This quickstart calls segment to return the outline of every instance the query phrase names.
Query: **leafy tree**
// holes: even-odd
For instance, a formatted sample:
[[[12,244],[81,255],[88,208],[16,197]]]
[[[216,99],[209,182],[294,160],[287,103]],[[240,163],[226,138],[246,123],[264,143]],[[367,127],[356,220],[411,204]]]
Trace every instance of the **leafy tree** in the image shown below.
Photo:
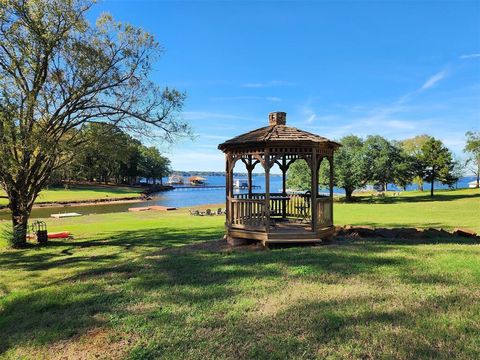
[[[384,191],[387,191],[387,184],[396,180],[398,180],[404,184],[408,177],[408,165],[405,164],[406,160],[401,153],[402,150],[386,139],[378,135],[368,136],[364,144],[363,149],[365,158],[366,174],[366,178],[370,181],[382,184]]]
[[[118,177],[120,182],[129,184],[131,185],[137,183],[137,180],[140,175],[140,162],[142,157],[141,150],[143,146],[141,142],[129,136],[124,151],[124,155],[120,162],[119,172]]]
[[[464,177],[465,169],[465,164],[459,157],[454,154],[452,154],[452,167],[450,173],[450,174],[447,178],[445,183],[449,185],[450,188],[457,187],[458,181],[463,175]]]
[[[334,161],[334,185],[344,189],[346,194],[347,201],[351,201],[352,197],[353,191],[364,186],[367,183],[364,150],[364,144],[362,139],[353,135],[349,135],[340,139],[339,143],[343,146],[335,152]]]
[[[75,149],[82,140],[78,131],[71,136],[73,129],[81,130],[87,122],[109,122],[125,128],[146,132],[151,125],[167,139],[173,140],[177,135],[187,133],[188,127],[175,116],[182,108],[185,95],[175,90],[159,88],[148,79],[152,63],[160,54],[160,47],[151,35],[128,24],[115,22],[110,15],[101,15],[94,26],[87,22],[86,13],[94,2],[89,0],[3,0],[0,6],[0,151],[0,185],[7,193],[12,214],[13,232],[13,246],[22,246],[26,244],[27,223],[34,201],[54,170],[70,160],[64,156],[68,149]]]
[[[128,136],[122,132],[119,128],[111,124],[99,123],[94,123],[86,125],[83,135],[83,143],[79,150],[78,162],[82,169],[81,173],[92,182],[94,179],[108,183],[111,177],[119,174],[121,160],[125,158]]]
[[[434,182],[437,180],[449,184],[453,181],[452,172],[454,165],[451,152],[445,147],[441,141],[431,137],[422,145],[419,159],[423,169],[423,179],[431,184],[430,194],[433,198],[434,192]]]
[[[311,186],[311,171],[309,166],[305,160],[300,159],[291,164],[287,173],[287,179],[286,183],[288,189],[299,190],[305,191],[310,190]]]
[[[362,139],[356,136],[351,135],[343,138],[338,142],[343,145],[335,152],[334,161],[334,185],[342,188],[345,190],[347,202],[351,200],[353,191],[365,185],[366,183],[363,150],[363,143]],[[307,163],[302,160],[297,160],[289,168],[287,179],[287,187],[297,190],[310,190],[311,184],[311,172]],[[329,166],[328,161],[324,159],[321,164],[319,174],[319,183],[325,185],[329,183]]]
[[[479,188],[480,186],[480,132],[470,131],[466,133],[466,144],[463,150],[470,155],[469,159],[467,161],[467,165],[469,166],[469,170],[471,170],[476,177],[476,187]]]
[[[429,140],[430,136],[423,134],[424,135],[419,135],[412,138],[406,139],[400,142],[400,146],[404,151],[407,156],[409,156],[412,161],[410,170],[411,170],[413,176],[412,178],[412,182],[417,185],[421,192],[423,189],[423,176],[422,167],[420,163],[421,147],[422,149],[423,144]]]
[[[162,182],[162,177],[167,176],[171,173],[170,164],[170,160],[166,158],[161,155],[157,148],[153,147],[142,147],[141,152],[141,158],[139,167],[140,169],[140,174],[146,178],[148,183],[151,178],[155,185],[155,179],[160,179]]]
[[[398,186],[405,190],[406,190],[407,186],[413,182],[416,176],[417,171],[416,168],[417,167],[415,159],[411,156],[407,155],[402,149],[399,153],[399,160],[394,165],[394,171],[393,182]]]

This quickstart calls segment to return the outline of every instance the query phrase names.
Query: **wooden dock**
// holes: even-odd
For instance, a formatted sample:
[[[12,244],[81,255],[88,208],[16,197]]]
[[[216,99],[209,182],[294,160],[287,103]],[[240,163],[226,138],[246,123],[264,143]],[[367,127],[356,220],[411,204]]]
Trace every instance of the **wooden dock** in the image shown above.
[[[205,190],[212,189],[217,189],[226,188],[226,186],[224,185],[188,185],[182,186],[184,185],[180,185],[178,186],[174,186],[174,190],[188,189],[188,190],[192,189],[196,189],[200,190],[205,189]],[[246,190],[249,188],[247,187],[242,187],[244,186],[235,188],[237,190]],[[262,187],[258,185],[254,185],[253,184],[252,189],[258,189]]]
[[[200,190],[205,189],[217,189],[224,188],[227,186],[223,185],[187,185],[183,186],[174,186],[175,191],[176,190],[187,189],[196,189]]]

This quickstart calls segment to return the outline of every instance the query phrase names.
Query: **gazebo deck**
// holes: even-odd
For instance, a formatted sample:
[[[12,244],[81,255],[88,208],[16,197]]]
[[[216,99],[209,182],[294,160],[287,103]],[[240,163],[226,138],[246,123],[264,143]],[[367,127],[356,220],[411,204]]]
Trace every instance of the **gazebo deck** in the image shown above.
[[[322,239],[328,238],[333,235],[335,229],[331,226],[327,226],[320,228],[315,232],[312,231],[311,223],[301,223],[293,219],[288,220],[276,221],[274,226],[271,226],[268,232],[256,230],[249,230],[238,228],[239,229],[233,228],[230,230],[230,234],[233,238],[258,240],[264,243],[282,243],[305,242],[313,243],[322,241]]]

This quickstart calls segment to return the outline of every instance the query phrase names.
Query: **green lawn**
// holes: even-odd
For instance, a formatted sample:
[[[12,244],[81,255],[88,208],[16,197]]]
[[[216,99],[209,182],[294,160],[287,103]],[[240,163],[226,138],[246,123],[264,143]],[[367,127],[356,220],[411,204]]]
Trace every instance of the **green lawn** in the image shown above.
[[[362,197],[360,202],[351,204],[345,203],[335,203],[334,215],[336,224],[367,225],[393,227],[431,227],[452,230],[457,227],[464,227],[472,229],[480,234],[480,189],[475,189],[451,190],[437,191],[432,199],[427,192],[404,192],[400,197],[394,197],[390,195],[383,199],[370,199],[370,197]]]
[[[62,187],[52,187],[41,192],[36,202],[47,202],[70,201],[84,201],[110,198],[111,199],[138,196],[142,190],[141,188],[127,187],[122,186],[116,187],[112,186],[92,185],[76,185],[71,187],[67,190]],[[0,197],[0,205],[8,205],[8,200]],[[4,192],[0,191],[0,196],[5,196]]]
[[[258,358],[318,358],[345,359],[394,358],[477,359],[480,349],[480,242],[461,238],[417,240],[342,240],[323,246],[278,248],[271,250],[228,250],[209,240],[221,238],[223,231],[223,217],[190,217],[183,211],[174,212],[123,213],[88,216],[75,219],[47,219],[50,230],[71,230],[76,240],[52,241],[49,246],[18,251],[0,249],[0,358],[126,358],[130,359],[209,358],[247,359]],[[469,227],[479,231],[480,191],[444,192],[431,202],[418,194],[410,199],[386,199],[380,203],[335,204],[336,224],[371,224],[380,226]]]

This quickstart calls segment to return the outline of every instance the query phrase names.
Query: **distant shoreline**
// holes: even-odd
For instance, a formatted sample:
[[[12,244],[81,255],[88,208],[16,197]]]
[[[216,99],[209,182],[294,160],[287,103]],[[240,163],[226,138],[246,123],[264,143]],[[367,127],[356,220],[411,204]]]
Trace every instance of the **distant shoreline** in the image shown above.
[[[82,200],[66,201],[60,201],[54,202],[40,203],[34,204],[32,209],[46,208],[67,207],[91,206],[96,205],[122,204],[132,203],[136,203],[146,201],[145,197],[139,196],[134,197],[115,198],[103,199]],[[0,206],[0,210],[8,210],[8,205]]]

